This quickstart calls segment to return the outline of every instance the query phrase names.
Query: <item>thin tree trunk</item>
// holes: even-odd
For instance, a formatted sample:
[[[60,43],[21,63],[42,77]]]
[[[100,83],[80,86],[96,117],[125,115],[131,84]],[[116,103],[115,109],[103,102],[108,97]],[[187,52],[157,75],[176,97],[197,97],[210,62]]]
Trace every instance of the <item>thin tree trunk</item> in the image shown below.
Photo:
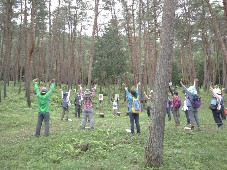
[[[28,107],[31,107],[30,93],[30,89],[31,73],[31,65],[32,57],[34,50],[35,46],[34,29],[34,23],[35,7],[35,0],[32,0],[31,13],[31,17],[30,34],[30,43],[29,54],[27,55],[26,66],[26,71],[25,69],[26,74],[25,79],[26,77],[26,87],[27,101]]]
[[[89,64],[88,77],[88,81],[87,88],[90,89],[91,87],[92,75],[92,71],[93,63],[94,55],[95,39],[95,35],[96,29],[98,32],[97,27],[97,21],[99,12],[98,11],[99,7],[98,9],[99,5],[99,0],[95,0],[95,15],[94,19],[93,28],[91,40],[90,58]]]
[[[9,78],[10,64],[11,52],[12,40],[11,42],[12,32],[11,27],[12,23],[11,19],[12,19],[13,12],[12,7],[12,2],[9,0],[7,0],[6,7],[6,27],[5,34],[6,34],[5,38],[6,44],[5,51],[4,68],[4,98],[7,97],[6,88],[7,83],[9,83]]]

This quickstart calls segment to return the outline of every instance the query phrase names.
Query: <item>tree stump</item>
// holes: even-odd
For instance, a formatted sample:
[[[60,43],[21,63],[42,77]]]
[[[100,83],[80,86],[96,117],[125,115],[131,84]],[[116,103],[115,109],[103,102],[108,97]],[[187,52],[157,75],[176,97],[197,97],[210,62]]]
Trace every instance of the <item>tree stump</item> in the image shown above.
[[[99,113],[99,117],[104,118],[104,113]]]

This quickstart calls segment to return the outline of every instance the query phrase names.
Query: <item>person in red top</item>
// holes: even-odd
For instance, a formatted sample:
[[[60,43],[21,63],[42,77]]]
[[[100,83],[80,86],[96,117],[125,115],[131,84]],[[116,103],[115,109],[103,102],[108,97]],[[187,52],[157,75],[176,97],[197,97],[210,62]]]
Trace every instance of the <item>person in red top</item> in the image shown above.
[[[82,87],[83,86],[79,85],[81,94],[83,98],[83,108],[84,108],[83,112],[82,125],[82,129],[85,129],[86,125],[86,121],[88,117],[90,121],[90,129],[93,130],[94,128],[94,114],[92,106],[92,98],[96,91],[96,84],[92,90],[91,92],[89,89],[86,89],[84,92]]]

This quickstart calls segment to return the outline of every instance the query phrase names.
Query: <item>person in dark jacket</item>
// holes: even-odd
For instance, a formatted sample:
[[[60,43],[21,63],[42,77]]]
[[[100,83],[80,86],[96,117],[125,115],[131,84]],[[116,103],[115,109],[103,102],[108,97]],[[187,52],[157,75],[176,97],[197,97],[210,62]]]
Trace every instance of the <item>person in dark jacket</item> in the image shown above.
[[[75,111],[75,117],[76,117],[80,118],[81,110],[82,101],[81,98],[82,100],[80,93],[76,93],[75,100],[74,99]]]

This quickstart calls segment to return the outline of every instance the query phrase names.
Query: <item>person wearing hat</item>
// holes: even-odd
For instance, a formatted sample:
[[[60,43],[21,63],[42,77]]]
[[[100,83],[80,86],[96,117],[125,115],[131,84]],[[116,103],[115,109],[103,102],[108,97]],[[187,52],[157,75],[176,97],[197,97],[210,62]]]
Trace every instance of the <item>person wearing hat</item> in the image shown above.
[[[152,98],[153,90],[151,90],[149,95],[148,96],[144,90],[144,95],[146,100],[147,108],[147,114],[150,119],[150,117],[152,109]]]
[[[70,120],[68,118],[69,112],[69,108],[71,104],[70,103],[70,94],[71,90],[69,88],[68,92],[63,92],[63,91],[61,88],[60,90],[62,94],[62,107],[61,120],[63,120],[65,114],[66,116],[65,121],[66,121]]]
[[[34,83],[35,81],[35,86],[36,94],[38,98],[38,119],[36,129],[35,136],[38,137],[40,136],[40,132],[43,120],[45,124],[45,133],[44,131],[45,136],[49,136],[49,126],[50,114],[49,112],[50,108],[50,104],[49,99],[54,89],[55,85],[55,81],[53,78],[51,81],[51,87],[49,91],[48,91],[46,87],[39,88],[38,83],[38,79],[39,78],[33,80]]]
[[[212,111],[214,120],[219,130],[223,125],[221,117],[221,109],[222,105],[221,104],[222,98],[221,91],[218,87],[214,88],[213,89],[210,85],[210,90],[212,94],[213,97],[217,99],[217,109],[213,110]]]
[[[94,114],[92,106],[92,98],[94,95],[96,91],[96,85],[95,85],[91,92],[90,89],[86,89],[85,92],[80,84],[79,86],[80,90],[83,100],[83,110],[84,108],[83,112],[82,125],[82,129],[85,129],[87,120],[87,117],[90,121],[90,129],[93,130],[94,128]]]

